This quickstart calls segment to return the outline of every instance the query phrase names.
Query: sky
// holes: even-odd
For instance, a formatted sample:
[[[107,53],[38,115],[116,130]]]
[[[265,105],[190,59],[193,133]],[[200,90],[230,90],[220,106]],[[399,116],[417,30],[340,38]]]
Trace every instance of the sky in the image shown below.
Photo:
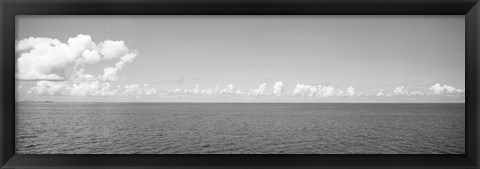
[[[71,16],[33,16],[23,15],[16,18],[16,57],[17,101],[102,102],[249,102],[464,102],[465,98],[465,23],[463,15],[376,16],[331,16],[327,15],[311,16]]]

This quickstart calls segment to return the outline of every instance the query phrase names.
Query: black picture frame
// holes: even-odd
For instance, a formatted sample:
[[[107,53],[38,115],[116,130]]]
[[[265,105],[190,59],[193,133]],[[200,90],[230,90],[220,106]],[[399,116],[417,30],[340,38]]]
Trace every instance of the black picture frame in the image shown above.
[[[478,112],[479,98],[479,92],[478,88],[479,76],[480,5],[477,0],[296,0],[253,0],[241,1],[233,0],[229,1],[213,0],[116,0],[95,1],[87,0],[0,0],[1,17],[0,46],[0,81],[0,168],[130,168],[308,168],[437,168],[478,168],[480,160],[479,132],[480,126]],[[29,155],[15,154],[15,41],[15,15],[465,15],[466,65],[466,153],[462,155],[59,155]]]

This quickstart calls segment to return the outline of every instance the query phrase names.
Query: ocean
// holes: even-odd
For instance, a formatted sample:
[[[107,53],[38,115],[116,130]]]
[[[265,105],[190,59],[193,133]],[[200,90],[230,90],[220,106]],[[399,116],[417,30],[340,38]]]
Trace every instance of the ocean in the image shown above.
[[[465,104],[461,103],[55,103],[37,103],[19,102],[16,106],[16,153],[21,154],[465,154]]]

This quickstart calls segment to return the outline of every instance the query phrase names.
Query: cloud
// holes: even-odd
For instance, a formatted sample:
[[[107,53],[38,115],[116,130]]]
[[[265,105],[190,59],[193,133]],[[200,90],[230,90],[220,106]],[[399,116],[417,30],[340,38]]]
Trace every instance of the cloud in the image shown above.
[[[28,91],[28,93],[32,93],[38,95],[56,95],[62,93],[66,87],[66,83],[65,82],[57,81],[39,81],[35,84],[37,85],[33,87]]]
[[[210,88],[202,89],[197,85],[192,89],[178,89],[168,92],[179,96],[184,95],[198,96],[219,97],[227,96],[230,98],[259,98],[258,96],[262,96],[261,98],[276,98],[280,97],[285,98],[297,97],[304,98],[318,98],[347,97],[352,97],[349,99],[373,97],[392,97],[399,98],[403,97],[407,99],[409,98],[413,98],[417,99],[422,98],[428,99],[428,96],[433,94],[427,94],[423,91],[408,91],[406,87],[401,85],[394,88],[389,92],[385,92],[382,88],[378,92],[372,94],[357,92],[353,86],[343,89],[338,88],[328,85],[311,85],[298,83],[293,89],[293,93],[286,93],[285,91],[283,82],[277,81],[269,91],[267,83],[263,83],[258,86],[258,88],[244,90],[244,91],[236,89],[234,84],[230,84],[223,88],[217,85],[215,89]],[[465,91],[464,90],[458,89],[445,85],[432,85],[431,90],[444,92],[453,94],[441,96],[457,96]]]
[[[137,55],[136,51],[132,51],[128,49],[123,41],[117,41],[107,40],[97,45],[92,40],[91,36],[79,34],[80,35],[68,39],[67,43],[63,43],[56,39],[46,38],[37,38],[31,37],[18,41],[16,45],[16,54],[20,56],[17,60],[17,70],[16,77],[21,80],[39,80],[36,85],[29,90],[29,93],[40,95],[60,95],[83,96],[113,96],[120,90],[120,86],[113,90],[109,81],[113,81],[118,80],[118,73],[126,64],[134,61]],[[103,73],[96,77],[93,75],[84,73],[86,64],[95,64],[105,60],[111,60],[117,59],[114,66],[106,67]],[[70,73],[66,73],[68,65],[73,66]],[[149,93],[154,93],[152,89]],[[67,78],[66,74],[70,75]]]
[[[137,55],[134,53],[129,53],[123,56],[122,56],[118,62],[116,62],[114,67],[108,67],[104,69],[104,74],[99,77],[99,79],[106,81],[116,81],[118,80],[118,76],[117,75],[120,69],[122,69],[125,64],[128,63],[133,62]]]
[[[376,95],[376,96],[380,97],[384,96],[389,97],[395,96],[410,97],[419,97],[431,95],[444,96],[450,96],[454,95],[463,94],[464,92],[465,91],[461,89],[457,89],[451,86],[445,85],[441,85],[438,82],[427,89],[431,92],[427,93],[420,91],[413,91],[409,92],[406,88],[405,86],[399,86],[395,87],[392,91],[385,94],[383,91],[383,89],[379,91]]]
[[[384,92],[383,94],[383,89],[381,89],[376,95],[376,96],[381,97],[381,96],[385,96]]]
[[[345,96],[345,93],[343,90],[337,89],[329,85],[324,85],[326,86],[321,85],[315,86],[303,84],[297,84],[293,92],[293,96],[302,97],[330,97]],[[347,94],[346,96],[353,96],[354,93],[355,95],[354,88],[350,86],[347,90]]]
[[[107,40],[99,44],[100,52],[104,57],[104,59],[108,60],[113,59],[120,58],[128,54],[129,53],[129,49],[126,46],[124,42],[125,41],[117,41]]]
[[[355,91],[353,87],[349,87],[348,89],[347,87],[347,96],[354,96],[355,95]]]
[[[38,95],[60,95],[81,96],[112,96],[116,94],[120,90],[118,86],[117,89],[112,89],[111,85],[110,83],[97,80],[94,76],[88,74],[78,73],[75,78],[68,81],[47,81],[43,80],[37,82],[35,86],[30,89],[29,92],[30,93]]]
[[[81,62],[91,64],[97,63],[101,60],[101,56],[98,51],[92,50],[85,50],[82,54],[83,58],[82,56],[77,62]]]
[[[67,43],[61,43],[58,39],[42,38],[34,38],[32,37],[18,41],[16,45],[16,53],[20,56],[17,60],[17,78],[27,80],[56,80],[63,79],[65,66],[70,63],[74,63],[78,58],[82,56],[84,50],[90,48],[94,45],[90,36],[82,35],[78,35],[77,37],[69,38]],[[77,62],[80,62],[80,58]]]
[[[409,95],[408,91],[406,91],[404,86],[399,86],[393,89],[393,95],[398,96],[407,96]]]
[[[122,91],[121,96],[135,96],[139,97],[148,96],[153,96],[159,94],[159,92],[157,89],[153,88],[151,88],[149,84],[145,84],[142,86],[138,84],[133,84],[131,85],[125,85],[124,88],[123,93]]]
[[[85,69],[81,68],[82,69],[79,69],[71,75],[70,79],[65,84],[69,84],[66,92],[70,94],[72,96],[112,96],[116,94],[120,89],[118,85],[116,89],[112,89],[110,83],[105,81],[102,81],[94,77],[93,75],[84,73]]]
[[[412,91],[414,92],[410,92],[409,95],[410,96],[422,96],[425,94],[423,92],[419,91]]]
[[[140,95],[142,94],[140,88],[141,87],[137,84],[132,84],[134,85],[128,85],[124,86],[124,89],[123,94],[126,95]]]
[[[98,45],[94,42],[92,40],[91,36],[79,34],[75,37],[69,38],[66,43],[63,43],[57,39],[47,38],[40,38],[30,37],[16,42],[16,53],[18,57],[17,62],[17,67],[16,78],[22,80],[64,80],[69,77],[65,77],[65,73],[67,65],[73,65],[74,67],[73,71],[77,71],[77,68],[82,68],[84,64],[94,64],[104,60],[118,59],[114,67],[104,68],[104,74],[101,76],[103,80],[114,80],[118,79],[116,76],[118,72],[125,64],[133,61],[136,57],[136,51],[129,50],[125,45],[124,41],[118,41],[106,40]]]
[[[210,87],[209,89],[203,89],[201,90],[201,94],[210,95],[212,95],[214,91],[214,89],[213,91]]]
[[[246,94],[246,93],[236,89],[234,84],[230,84],[226,86],[226,87],[222,89],[217,85],[215,89],[210,88],[206,89],[201,89],[199,85],[197,83],[194,88],[190,89],[182,89],[178,88],[174,90],[168,91],[166,92],[172,95],[202,95],[221,96],[242,96]]]
[[[220,94],[234,94],[235,92],[235,86],[233,84],[229,84],[225,89],[218,91],[216,91]]]
[[[262,95],[266,95],[266,88],[267,84],[265,83],[261,83],[263,84],[260,84],[258,88],[252,91],[252,94],[257,96]]]
[[[435,95],[446,94],[452,94],[459,93],[463,93],[466,91],[463,89],[457,89],[454,87],[447,85],[442,85],[438,83],[437,83],[433,85],[428,89],[432,92],[430,93]]]
[[[343,89],[338,88],[328,85],[311,85],[298,83],[293,89],[293,93],[286,93],[285,91],[283,82],[277,81],[269,91],[267,83],[262,83],[255,89],[248,89],[244,91],[236,89],[234,84],[230,84],[223,88],[217,85],[215,89],[209,88],[205,89],[201,89],[197,83],[193,89],[176,89],[169,92],[170,94],[179,96],[186,95],[204,97],[202,96],[215,97],[224,97],[228,96],[230,98],[258,98],[258,96],[262,96],[262,98],[275,98],[281,96],[285,98],[293,97],[312,98],[348,97],[353,97],[358,98],[374,96],[381,97],[414,97],[417,99],[428,95],[421,91],[408,91],[405,86],[397,86],[387,93],[382,89],[378,91],[378,93],[371,94],[357,93],[353,86]],[[455,91],[460,92],[463,90],[457,89],[453,90],[446,86],[445,91]]]
[[[282,95],[284,91],[283,90],[283,86],[284,86],[283,82],[279,81],[275,83],[273,89],[273,94],[278,97]]]
[[[110,86],[110,83],[101,82],[96,80],[94,81],[85,81],[75,84],[73,84],[70,91],[70,95],[73,96],[111,96],[115,95],[118,91],[120,89],[114,90],[110,90],[111,84]]]
[[[316,87],[309,85],[301,84],[297,84],[295,88],[294,87],[293,95],[296,96],[300,96],[304,97],[307,96],[311,96],[309,97],[313,96],[317,89],[316,88]]]
[[[201,94],[201,92],[200,87],[197,83],[193,89],[186,89],[185,88],[184,93],[197,95],[200,94]]]
[[[154,95],[158,93],[158,90],[154,88],[146,88],[148,89],[144,89],[144,94],[148,96]]]
[[[71,60],[71,53],[67,53],[69,47],[65,44],[60,43],[57,39],[42,38],[30,38],[19,41],[16,46],[16,53],[23,52],[17,60],[17,72],[16,76],[20,79],[32,80],[41,79],[50,79],[55,80],[62,79],[63,71],[62,73],[62,68],[66,66],[67,60]]]
[[[315,95],[317,97],[330,97],[335,95],[335,88],[331,86],[323,86],[319,85],[317,91]]]
[[[154,95],[160,92],[156,89],[154,88],[149,88],[150,85],[148,84],[144,84],[144,89],[145,87],[144,92],[144,94],[148,96]]]

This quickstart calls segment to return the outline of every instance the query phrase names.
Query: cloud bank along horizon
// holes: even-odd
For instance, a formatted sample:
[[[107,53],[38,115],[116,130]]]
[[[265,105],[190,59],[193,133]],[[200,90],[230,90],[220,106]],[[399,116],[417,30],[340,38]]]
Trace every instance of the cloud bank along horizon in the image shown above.
[[[35,85],[27,90],[26,95],[54,96],[59,95],[79,97],[89,96],[108,97],[114,98],[119,97],[132,97],[136,98],[147,97],[177,97],[220,98],[224,97],[241,99],[278,98],[325,98],[396,97],[428,98],[443,97],[464,97],[465,90],[444,84],[436,83],[429,87],[427,91],[409,91],[403,86],[396,87],[390,91],[384,91],[384,89],[378,89],[378,93],[372,95],[355,92],[355,88],[351,86],[344,89],[328,85],[313,85],[297,83],[291,92],[287,92],[282,81],[277,81],[269,88],[267,83],[261,83],[258,88],[246,90],[236,89],[234,83],[223,87],[217,85],[213,88],[201,88],[197,83],[192,89],[183,89],[165,90],[153,88],[148,84],[112,85],[111,83],[120,80],[119,73],[122,68],[136,59],[137,51],[129,49],[123,41],[108,40],[98,43],[93,42],[91,36],[80,34],[75,37],[69,38],[67,42],[63,43],[57,39],[29,37],[16,42],[16,53],[18,54],[16,79],[21,80],[37,81]],[[114,60],[114,65],[103,68],[103,73],[96,75],[85,73],[85,66],[98,63]],[[23,89],[22,84],[17,89]]]

